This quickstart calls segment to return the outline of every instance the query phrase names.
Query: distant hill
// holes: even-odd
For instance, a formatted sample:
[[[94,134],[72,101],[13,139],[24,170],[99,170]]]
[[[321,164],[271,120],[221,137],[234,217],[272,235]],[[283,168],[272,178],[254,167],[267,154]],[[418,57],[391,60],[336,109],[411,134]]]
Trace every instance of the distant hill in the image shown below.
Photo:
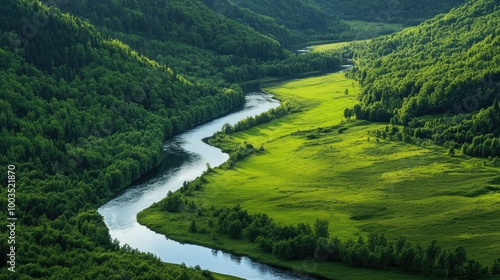
[[[241,0],[202,0],[206,5],[216,12],[234,20],[249,26],[262,33],[276,39],[286,47],[300,42],[319,40],[352,40],[356,38],[375,37],[381,32],[374,32],[359,34],[360,30],[351,27],[341,20],[360,20],[382,24],[389,23],[401,23],[407,25],[415,25],[440,13],[446,12],[462,4],[467,0],[456,0],[434,1],[427,0],[419,1],[402,1],[326,0],[267,1],[259,0],[255,1]]]
[[[278,41],[260,33],[248,26],[230,19],[210,9],[199,0],[180,1],[182,0],[140,1],[136,0],[128,1],[121,0],[104,2],[95,0],[89,0],[85,2],[72,1],[60,6],[61,10],[89,21],[106,36],[118,38],[144,55],[172,68],[176,72],[198,79],[205,79],[205,83],[218,84],[229,82],[241,82],[264,77],[294,75],[301,72],[318,71],[337,68],[339,63],[337,58],[309,53],[308,57],[298,56],[286,51]],[[251,15],[250,20],[256,19]]]
[[[440,1],[426,0],[393,1],[379,0],[374,0],[370,1],[360,0],[313,0],[317,3],[324,9],[330,12],[335,12],[337,16],[343,19],[350,19],[390,23],[403,23],[411,25],[419,23],[438,14],[448,12],[451,8],[460,6],[468,0],[444,0]]]

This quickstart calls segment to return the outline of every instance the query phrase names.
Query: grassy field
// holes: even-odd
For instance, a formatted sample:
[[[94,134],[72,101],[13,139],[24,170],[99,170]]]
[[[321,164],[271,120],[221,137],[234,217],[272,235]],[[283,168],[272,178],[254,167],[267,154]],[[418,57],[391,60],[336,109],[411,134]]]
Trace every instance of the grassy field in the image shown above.
[[[269,86],[266,90],[283,99],[301,103],[308,109],[233,135],[234,141],[251,143],[256,147],[264,145],[266,152],[237,162],[235,170],[217,170],[207,176],[208,182],[202,192],[196,192],[194,199],[206,207],[239,204],[250,213],[266,213],[280,224],[313,223],[317,218],[329,220],[330,235],[346,239],[375,232],[384,234],[391,239],[404,235],[412,242],[425,246],[432,240],[437,240],[440,246],[451,249],[462,244],[470,256],[491,267],[493,259],[500,256],[500,231],[498,225],[498,214],[500,210],[500,169],[485,165],[482,159],[467,158],[459,154],[453,157],[448,156],[444,148],[431,145],[419,146],[375,138],[369,131],[386,128],[384,124],[344,120],[343,109],[354,106],[360,87],[353,81],[345,78],[343,74],[303,79]],[[168,232],[171,238],[215,246],[246,254],[269,263],[279,262],[259,252],[254,244],[231,240],[220,240],[215,243],[207,236],[185,234],[190,219],[170,216],[150,209],[140,215],[140,222],[159,232]],[[387,271],[358,270],[338,264],[320,264],[315,265],[314,272],[331,278],[342,279],[416,279],[414,275],[397,276],[399,272]],[[291,267],[297,264],[280,263]],[[356,277],[348,276],[353,273],[360,274]],[[339,134],[339,128],[347,129]],[[347,271],[342,276],[339,271]],[[397,273],[391,276],[384,273]]]
[[[311,52],[323,52],[334,51],[342,48],[349,45],[349,44],[359,42],[368,42],[369,40],[370,39],[366,40],[358,40],[347,42],[340,42],[324,44],[315,45],[311,47]]]

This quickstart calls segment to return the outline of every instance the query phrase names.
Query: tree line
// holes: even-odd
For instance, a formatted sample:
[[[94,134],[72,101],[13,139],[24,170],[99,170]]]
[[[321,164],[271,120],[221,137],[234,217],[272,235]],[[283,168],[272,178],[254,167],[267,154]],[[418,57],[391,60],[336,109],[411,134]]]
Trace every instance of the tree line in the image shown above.
[[[194,192],[202,189],[203,179],[198,179],[185,185],[180,191],[174,193],[170,192],[165,199],[155,204],[151,208],[157,211],[166,211],[172,214],[179,213],[192,220],[186,229],[187,234],[202,234],[209,235],[214,241],[218,241],[221,236],[227,236],[233,239],[239,239],[254,243],[264,252],[274,255],[283,260],[312,260],[318,262],[340,262],[355,267],[382,269],[398,268],[405,271],[427,275],[433,275],[453,278],[460,277],[471,279],[500,275],[500,258],[495,259],[491,266],[486,266],[468,257],[466,250],[463,246],[457,246],[453,249],[443,248],[434,240],[423,246],[413,243],[403,236],[393,240],[389,240],[381,233],[373,233],[365,237],[360,235],[355,239],[342,240],[337,237],[330,237],[329,223],[325,220],[316,220],[313,225],[302,223],[295,225],[278,225],[267,215],[263,213],[250,214],[239,205],[232,207],[207,207],[188,199]]]

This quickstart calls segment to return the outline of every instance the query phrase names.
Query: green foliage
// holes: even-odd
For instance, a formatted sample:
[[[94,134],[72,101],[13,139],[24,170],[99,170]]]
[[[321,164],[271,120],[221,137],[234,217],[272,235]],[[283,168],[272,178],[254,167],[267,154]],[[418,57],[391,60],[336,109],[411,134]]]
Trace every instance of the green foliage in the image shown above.
[[[72,2],[60,7],[64,11],[89,20],[103,33],[109,36],[118,38],[146,56],[154,59],[161,64],[170,66],[174,71],[196,81],[203,80],[207,91],[211,90],[207,85],[215,85],[229,87],[228,83],[241,82],[272,76],[292,76],[304,72],[340,69],[340,63],[338,58],[322,54],[301,56],[285,51],[279,42],[248,27],[228,19],[211,10],[198,0],[183,1],[179,0],[171,1],[117,1],[104,4],[95,0],[85,2]],[[99,16],[94,12],[100,10]]]
[[[67,14],[62,14],[55,8],[48,8],[37,1],[10,1],[1,8],[0,37],[0,162],[1,166],[14,165],[19,176],[17,199],[17,214],[23,230],[17,237],[19,258],[17,277],[26,277],[62,279],[78,278],[83,274],[99,279],[112,275],[125,278],[135,277],[139,279],[175,279],[182,274],[191,279],[200,279],[202,273],[164,264],[154,257],[136,252],[111,241],[106,227],[100,216],[92,210],[125,188],[133,181],[167,158],[163,158],[162,145],[166,138],[225,113],[242,104],[244,97],[240,87],[226,82],[208,83],[201,79],[187,78],[161,63],[149,59],[118,40],[109,38],[88,22]],[[167,208],[174,211],[185,206],[180,202],[174,200]],[[280,48],[277,43],[257,34],[271,48]],[[2,260],[6,260],[7,246],[1,246]],[[6,199],[2,199],[0,205],[7,209]],[[2,191],[2,198],[8,197]]]
[[[162,206],[165,211],[172,212],[180,212],[182,209],[184,204],[182,200],[181,199],[180,194],[169,191],[167,196],[165,200],[163,201]]]
[[[424,250],[419,244],[413,244],[405,238],[401,237],[394,241],[390,241],[382,234],[371,233],[367,238],[359,236],[355,242],[352,238],[342,242],[338,237],[329,237],[328,221],[317,219],[314,225],[314,231],[309,224],[300,223],[296,225],[278,225],[265,214],[259,213],[250,215],[238,205],[232,208],[226,207],[205,209],[204,215],[215,218],[217,222],[215,223],[209,221],[206,226],[213,229],[211,235],[216,232],[227,235],[233,239],[241,239],[245,234],[249,241],[257,243],[262,251],[270,253],[283,260],[299,260],[312,259],[317,262],[339,262],[356,267],[383,269],[397,267],[407,271],[425,274],[432,274],[449,277],[466,276],[471,278],[484,277],[488,274],[488,270],[475,260],[469,259],[463,246],[458,246],[451,250],[441,249],[435,240],[431,241]],[[193,219],[188,229],[188,233],[197,233],[198,224]],[[498,259],[493,265],[492,274],[498,273]]]
[[[356,59],[359,63],[350,74],[365,86],[360,98],[362,103],[354,107],[356,118],[374,121],[389,121],[393,124],[401,124],[407,127],[402,134],[409,141],[415,138],[424,138],[431,139],[440,144],[447,142],[459,144],[453,148],[461,147],[464,153],[475,156],[495,156],[498,152],[496,148],[500,129],[496,120],[499,116],[498,94],[500,86],[499,57],[496,51],[500,38],[494,23],[500,19],[497,2],[489,0],[471,1],[445,15],[441,15],[416,27],[407,29],[397,34],[377,39],[354,47]],[[420,117],[431,114],[441,114],[442,118],[429,120]],[[459,115],[449,119],[450,115]]]
[[[465,0],[445,0],[441,1],[423,0],[390,1],[378,0],[371,1],[355,0],[315,0],[321,7],[327,11],[334,12],[340,17],[344,19],[356,19],[360,20],[381,22],[388,23],[398,23],[413,24],[434,16],[437,14],[446,12],[452,8],[457,6],[465,2]]]
[[[203,0],[204,3],[214,11],[234,20],[249,26],[260,32],[278,40],[284,46],[305,41],[326,40],[349,40],[363,38],[372,38],[382,34],[392,33],[393,29],[383,25],[389,23],[396,23],[413,24],[418,23],[439,13],[444,12],[463,3],[465,0],[455,1],[451,0],[441,1],[408,1],[400,2],[374,1],[318,0],[268,1],[260,0],[256,1],[242,0],[235,1],[219,0]],[[362,20],[366,21],[362,27],[338,19],[349,20]],[[369,27],[376,27],[374,30]]]
[[[392,116],[395,122],[406,124],[414,117],[427,114],[472,112],[491,105],[495,99],[497,90],[495,89],[500,78],[498,70],[499,61],[494,51],[499,41],[498,33],[492,21],[498,21],[498,4],[490,0],[485,1],[471,1],[462,7],[428,21],[416,27],[407,29],[400,33],[374,40],[359,46],[356,52],[356,58],[360,64],[352,69],[352,76],[361,81],[365,88],[361,96],[362,107],[356,117],[364,119],[389,121]]]
[[[260,0],[256,1],[241,0],[237,1],[215,0],[203,0],[211,9],[232,19],[243,23],[251,27],[260,32],[276,39],[285,46],[311,40],[326,39],[340,39],[339,34],[348,29],[348,26],[338,20],[337,13],[327,11],[312,0],[294,0],[285,2],[281,1],[264,1]]]

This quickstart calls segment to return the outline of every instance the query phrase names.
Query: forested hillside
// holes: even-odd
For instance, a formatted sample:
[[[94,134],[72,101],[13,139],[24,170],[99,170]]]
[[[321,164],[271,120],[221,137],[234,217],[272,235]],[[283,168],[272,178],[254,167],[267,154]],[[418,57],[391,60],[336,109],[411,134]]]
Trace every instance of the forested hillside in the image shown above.
[[[369,43],[354,47],[355,59],[358,65],[352,69],[351,75],[363,83],[364,91],[360,97],[362,103],[354,108],[357,117],[374,121],[390,121],[393,125],[401,124],[406,126],[405,133],[399,133],[399,138],[406,135],[406,140],[417,139],[432,139],[441,144],[446,144],[453,148],[462,148],[464,153],[477,156],[493,157],[500,156],[500,149],[498,143],[500,132],[498,124],[499,111],[500,53],[500,4],[493,0],[477,0],[469,3],[444,15],[439,16],[420,25],[389,36],[373,40]],[[438,117],[429,119],[419,117],[430,114]]]
[[[292,76],[303,72],[320,71],[327,69],[339,69],[339,59],[330,56],[311,54],[299,56],[286,51],[278,41],[257,32],[251,28],[227,18],[211,10],[198,0],[183,1],[179,0],[167,1],[122,1],[104,2],[93,0],[86,1],[73,1],[60,5],[60,9],[88,20],[107,36],[118,38],[142,54],[172,68],[175,72],[215,85],[227,85],[227,82],[241,82],[271,76]]]
[[[243,6],[239,6],[232,2],[227,0],[202,0],[202,2],[215,12],[246,25],[263,34],[265,34],[279,41],[284,46],[307,40],[307,38],[302,31],[291,28],[280,22],[278,18],[273,17],[273,15],[268,12],[264,14],[259,14],[258,11],[247,8]]]
[[[315,0],[321,7],[331,12],[336,12],[338,16],[344,19],[351,19],[371,21],[396,23],[415,24],[432,17],[440,13],[448,12],[451,8],[460,6],[468,0],[443,0],[439,1],[427,0],[416,0],[396,1],[374,0],[370,1],[360,0]]]
[[[311,0],[302,1],[298,0],[288,1],[252,1],[240,0],[236,1],[220,0],[204,0],[203,2],[214,10],[231,18],[246,24],[262,33],[277,39],[286,46],[295,43],[318,39],[330,39],[338,40],[349,29],[348,25],[341,22],[338,17],[338,13],[326,10]]]
[[[5,265],[15,245],[15,268],[16,274],[2,268],[2,279],[14,279],[26,277],[61,279],[77,279],[83,271],[88,277],[109,280],[108,276],[127,277],[140,275],[146,279],[158,278],[173,279],[182,276],[203,279],[211,273],[167,266],[152,256],[135,252],[127,247],[121,248],[111,240],[102,218],[94,209],[162,161],[162,148],[164,139],[231,110],[243,102],[243,93],[239,87],[218,87],[192,82],[168,68],[139,54],[118,40],[105,38],[91,25],[79,19],[46,7],[35,1],[7,1],[0,11],[0,143],[0,165],[4,167],[3,183],[9,182],[9,202],[15,204],[13,216],[17,217],[17,229],[14,243],[2,242],[0,258]],[[8,210],[7,188],[2,188],[1,209]],[[6,233],[6,211],[2,211],[2,232]]]
[[[417,24],[440,13],[448,12],[452,7],[457,7],[467,0],[423,1],[371,1],[357,0],[353,1],[341,0],[274,1],[224,0],[202,0],[206,5],[217,12],[251,27],[278,40],[286,46],[294,43],[315,40],[350,40],[377,36],[378,32],[360,32],[359,28],[352,28],[342,20],[359,20],[378,23],[382,25],[386,23],[400,23],[408,25]]]

